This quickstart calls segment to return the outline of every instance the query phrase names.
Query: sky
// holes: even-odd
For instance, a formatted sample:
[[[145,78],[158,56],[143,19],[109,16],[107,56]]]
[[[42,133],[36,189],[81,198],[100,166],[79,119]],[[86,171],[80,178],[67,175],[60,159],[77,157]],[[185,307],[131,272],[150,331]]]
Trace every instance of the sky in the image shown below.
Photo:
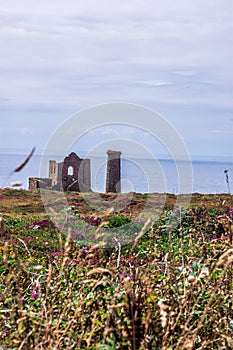
[[[34,145],[39,153],[44,149],[55,130],[68,118],[78,112],[94,106],[114,102],[128,103],[144,106],[160,113],[176,130],[184,142],[191,156],[224,157],[232,157],[233,141],[233,0],[177,0],[149,1],[129,0],[125,2],[101,0],[70,1],[52,0],[48,1],[20,0],[0,1],[0,43],[1,47],[0,62],[0,153],[29,152]],[[107,133],[109,138],[119,137],[137,141],[143,145],[144,139],[137,128],[119,128],[114,131],[110,124],[89,134],[92,143],[104,141]],[[85,142],[81,146],[83,152],[88,152],[88,133]],[[110,115],[109,123],[113,121]]]

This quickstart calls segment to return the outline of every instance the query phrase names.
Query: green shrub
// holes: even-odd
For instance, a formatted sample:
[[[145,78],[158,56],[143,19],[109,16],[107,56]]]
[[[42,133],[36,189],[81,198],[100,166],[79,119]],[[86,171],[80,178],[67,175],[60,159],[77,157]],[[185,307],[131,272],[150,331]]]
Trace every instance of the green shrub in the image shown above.
[[[112,228],[121,227],[121,226],[129,224],[131,222],[131,218],[128,216],[127,216],[120,214],[121,215],[112,216],[107,219],[107,220],[109,223],[109,227]]]

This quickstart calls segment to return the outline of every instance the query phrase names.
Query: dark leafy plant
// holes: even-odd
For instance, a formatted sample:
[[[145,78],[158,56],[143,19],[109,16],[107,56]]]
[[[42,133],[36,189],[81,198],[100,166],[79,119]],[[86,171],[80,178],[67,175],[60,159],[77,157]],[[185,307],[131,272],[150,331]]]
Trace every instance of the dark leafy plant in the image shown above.
[[[126,216],[122,214],[117,215],[111,216],[107,219],[107,220],[109,224],[108,224],[110,228],[114,228],[126,225],[129,223],[130,223],[131,219],[129,216]]]

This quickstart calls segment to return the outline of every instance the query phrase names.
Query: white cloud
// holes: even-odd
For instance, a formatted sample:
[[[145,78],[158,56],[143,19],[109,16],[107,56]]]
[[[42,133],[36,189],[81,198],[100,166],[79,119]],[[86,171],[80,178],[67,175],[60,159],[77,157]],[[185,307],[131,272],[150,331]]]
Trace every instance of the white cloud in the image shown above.
[[[191,77],[196,75],[197,73],[196,71],[188,70],[181,70],[179,71],[175,71],[174,74],[187,77]]]
[[[232,136],[233,132],[233,128],[232,130],[227,129],[229,130],[216,129],[215,130],[211,130],[210,133],[215,134],[222,134],[220,135],[226,134],[224,135],[231,134]]]
[[[46,118],[51,128],[68,115],[83,107],[112,101],[131,102],[148,105],[157,109],[171,107],[172,115],[180,115],[183,107],[197,108],[201,111],[200,118],[204,118],[215,110],[221,124],[221,115],[227,110],[232,112],[232,83],[233,73],[232,56],[233,52],[232,37],[232,16],[233,4],[231,0],[205,0],[176,1],[166,0],[161,2],[132,0],[120,4],[113,1],[101,0],[97,3],[92,0],[81,1],[71,0],[68,3],[62,0],[55,1],[14,0],[0,4],[0,42],[1,46],[0,69],[1,78],[0,89],[1,108],[0,113],[2,125],[6,125],[13,114],[16,120],[22,119],[22,125],[26,120],[29,128],[34,126],[38,118]],[[185,120],[185,111],[182,115]]]
[[[225,133],[225,131],[218,129],[214,129],[216,130],[212,130],[209,132],[216,134],[220,134]]]
[[[173,83],[168,81],[163,80],[159,80],[145,81],[141,80],[143,81],[138,80],[140,81],[135,82],[146,86],[153,87],[161,87],[166,86],[173,85]]]

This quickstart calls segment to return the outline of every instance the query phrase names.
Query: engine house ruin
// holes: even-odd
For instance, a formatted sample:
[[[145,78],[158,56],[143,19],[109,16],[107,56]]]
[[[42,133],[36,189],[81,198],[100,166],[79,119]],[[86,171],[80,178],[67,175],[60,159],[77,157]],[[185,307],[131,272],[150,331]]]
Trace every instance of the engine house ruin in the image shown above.
[[[90,159],[82,159],[78,157],[76,153],[72,152],[68,156],[64,158],[63,162],[57,162],[54,160],[49,160],[49,171],[48,178],[43,178],[35,177],[29,178],[29,190],[32,190],[40,188],[44,188],[61,191],[66,191],[87,192],[91,191],[91,164]],[[120,193],[121,189],[120,185],[121,175],[121,152],[109,150],[107,152],[108,158],[107,162],[106,185],[106,192]]]

